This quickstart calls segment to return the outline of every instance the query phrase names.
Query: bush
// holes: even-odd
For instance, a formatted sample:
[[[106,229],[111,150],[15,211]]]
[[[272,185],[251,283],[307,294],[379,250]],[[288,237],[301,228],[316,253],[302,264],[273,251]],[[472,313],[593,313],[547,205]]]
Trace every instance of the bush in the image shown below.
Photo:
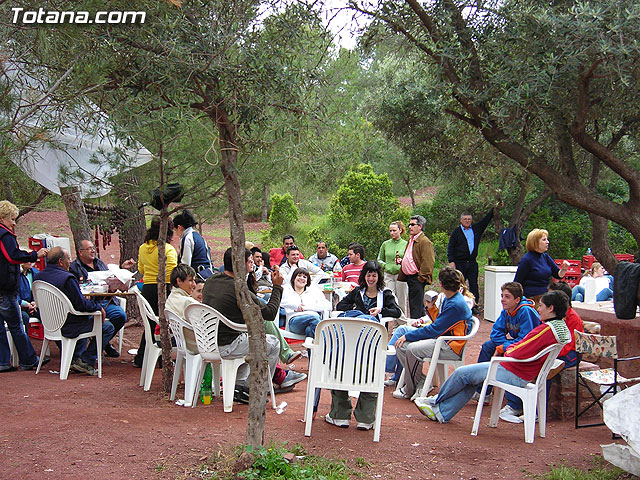
[[[436,231],[429,237],[432,242],[434,246],[435,258],[435,264],[441,267],[448,265],[447,250],[449,240],[449,236],[447,233],[440,231]]]
[[[329,221],[332,228],[331,235],[335,243],[345,246],[352,241],[357,241],[365,247],[365,256],[369,259],[375,259],[380,245],[388,236],[388,226],[390,222],[399,219],[405,221],[408,217],[408,210],[400,208],[399,203],[392,192],[392,184],[387,174],[376,174],[370,164],[359,164],[347,173],[341,181],[336,195],[331,199],[329,211]]]
[[[294,203],[293,198],[289,193],[282,194],[284,195],[274,194],[271,197],[272,208],[269,215],[270,235],[273,238],[281,237],[285,234],[290,232],[292,227],[298,220],[298,210]]]

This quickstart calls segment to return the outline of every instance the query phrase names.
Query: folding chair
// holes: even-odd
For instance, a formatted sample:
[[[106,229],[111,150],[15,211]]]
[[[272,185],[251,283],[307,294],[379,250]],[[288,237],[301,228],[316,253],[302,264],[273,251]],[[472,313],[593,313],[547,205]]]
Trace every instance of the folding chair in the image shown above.
[[[578,361],[576,367],[576,378],[575,429],[581,428],[606,425],[602,422],[585,424],[579,424],[579,418],[585,414],[597,405],[602,412],[603,399],[610,394],[615,395],[623,386],[640,381],[640,377],[628,379],[618,373],[618,362],[638,360],[640,356],[622,358],[618,358],[616,336],[606,336],[584,333],[575,330],[575,348],[578,355]],[[589,354],[604,358],[609,358],[613,360],[613,368],[607,368],[589,371],[580,371],[580,363],[584,354]],[[580,399],[580,386],[584,387],[590,393],[592,400],[590,404],[581,410],[579,409]],[[588,382],[594,383],[599,386],[599,391],[594,391]]]

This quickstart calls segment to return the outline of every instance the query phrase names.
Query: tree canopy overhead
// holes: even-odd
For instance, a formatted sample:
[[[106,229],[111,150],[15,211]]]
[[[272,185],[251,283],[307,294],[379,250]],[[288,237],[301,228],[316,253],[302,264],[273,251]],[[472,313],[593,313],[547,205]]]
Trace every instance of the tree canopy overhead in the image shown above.
[[[464,123],[500,152],[540,179],[564,202],[621,224],[640,241],[640,176],[635,148],[640,122],[639,105],[631,100],[639,94],[638,69],[640,57],[640,35],[637,28],[640,3],[636,0],[622,4],[613,0],[572,2],[462,2],[454,0],[418,1],[354,1],[350,5],[374,19],[362,43],[366,47],[376,46],[390,32],[401,35],[406,55],[420,62],[429,75],[405,80],[407,88],[398,92],[399,98],[414,94],[411,87],[422,88],[422,95],[431,99],[419,106],[423,110],[430,110],[434,117],[443,114]],[[597,190],[599,182],[617,177],[626,184],[627,196],[621,203],[601,194]],[[406,111],[411,112],[411,103],[406,102]]]

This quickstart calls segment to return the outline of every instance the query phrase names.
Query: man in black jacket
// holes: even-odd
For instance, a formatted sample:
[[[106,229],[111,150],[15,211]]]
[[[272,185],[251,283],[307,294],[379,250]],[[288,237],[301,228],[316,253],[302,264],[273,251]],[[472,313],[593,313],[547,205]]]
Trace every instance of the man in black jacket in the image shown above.
[[[494,209],[492,208],[482,220],[472,224],[473,219],[471,213],[467,212],[463,212],[460,217],[460,225],[451,233],[447,251],[449,266],[461,271],[469,283],[469,289],[475,298],[476,302],[479,302],[478,271],[478,265],[476,260],[481,237],[493,217]],[[474,307],[474,314],[477,313],[477,307]]]

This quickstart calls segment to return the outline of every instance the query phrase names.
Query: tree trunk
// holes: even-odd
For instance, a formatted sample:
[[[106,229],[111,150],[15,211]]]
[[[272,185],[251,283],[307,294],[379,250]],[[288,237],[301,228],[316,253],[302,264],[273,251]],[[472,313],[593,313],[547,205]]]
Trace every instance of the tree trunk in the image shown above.
[[[171,360],[171,355],[172,347],[168,324],[164,313],[166,300],[166,243],[169,217],[166,204],[161,211],[160,216],[161,222],[157,245],[159,266],[157,279],[158,291],[158,316],[161,334],[162,356],[162,389],[163,393],[170,393],[172,384],[173,374],[173,364]],[[160,187],[162,188],[162,182]]]
[[[592,253],[605,268],[608,272],[613,273],[618,262],[610,247],[608,240],[608,220],[602,217],[589,213],[592,229],[592,239],[591,243]]]
[[[269,188],[268,184],[265,183],[263,186],[262,199],[262,222],[264,223],[268,222],[268,194]]]
[[[12,203],[15,203],[10,183],[7,179],[3,179],[3,186],[5,193],[6,200],[7,200]]]
[[[74,186],[70,187],[60,187],[63,202],[64,202],[72,233],[72,245],[76,245],[83,240],[91,240],[91,232],[83,202],[80,196],[80,191],[78,187]]]
[[[415,209],[416,203],[415,198],[415,194],[413,189],[411,186],[410,182],[410,178],[407,174],[407,176],[403,176],[403,180],[407,188],[411,201],[412,209]]]
[[[131,172],[125,179],[125,183],[130,187],[124,197],[124,207],[127,212],[127,217],[119,231],[120,245],[120,262],[132,258],[136,260],[138,257],[139,247],[143,242],[146,231],[146,226],[144,209],[138,207],[142,203],[139,196],[139,179],[137,175]]]
[[[265,408],[267,385],[267,377],[271,375],[268,369],[264,323],[258,306],[252,301],[245,279],[246,275],[245,250],[245,238],[241,197],[241,190],[238,178],[237,167],[238,148],[233,137],[233,126],[218,115],[217,120],[220,133],[221,169],[224,178],[229,208],[229,216],[235,289],[237,302],[247,325],[249,337],[249,354],[247,358],[250,368],[250,388],[249,409],[245,441],[247,445],[256,447],[262,445],[264,440]]]

